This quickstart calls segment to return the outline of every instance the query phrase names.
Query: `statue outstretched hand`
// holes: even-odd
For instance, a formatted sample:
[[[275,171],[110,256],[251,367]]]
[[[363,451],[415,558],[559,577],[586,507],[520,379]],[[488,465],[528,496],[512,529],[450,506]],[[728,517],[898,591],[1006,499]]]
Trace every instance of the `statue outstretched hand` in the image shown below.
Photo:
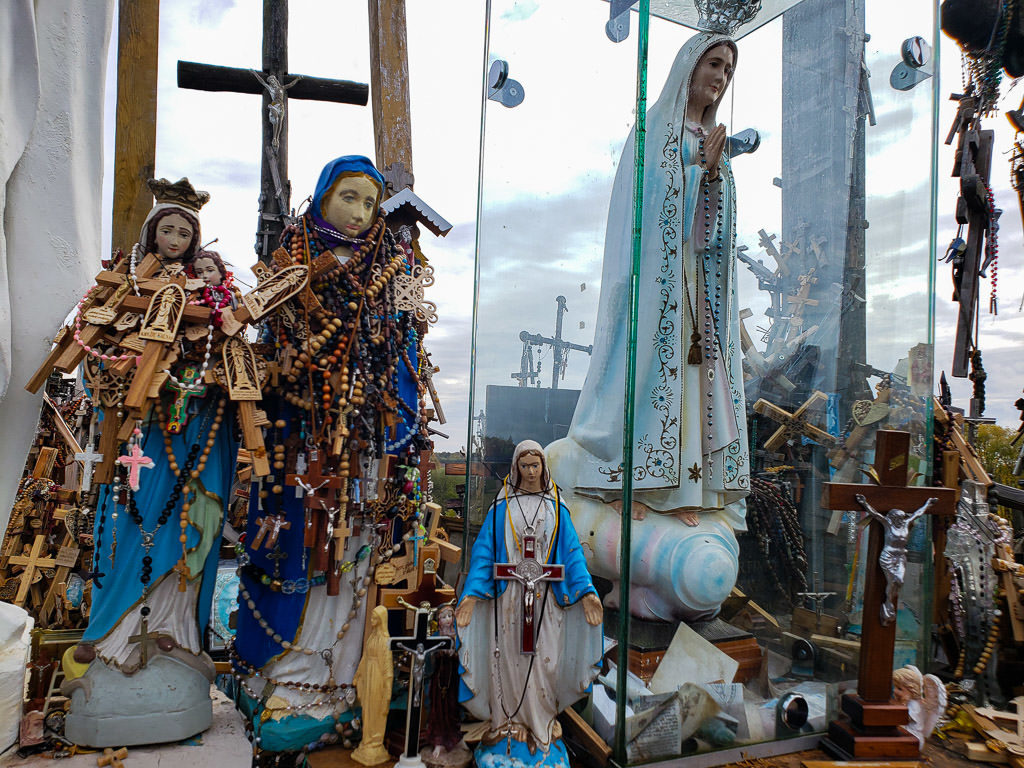
[[[589,593],[583,597],[582,602],[586,621],[589,625],[594,626],[600,625],[603,619],[603,607],[599,597],[593,593]]]
[[[471,596],[466,596],[458,606],[455,613],[457,626],[460,628],[465,628],[470,624],[475,604],[478,598]]]

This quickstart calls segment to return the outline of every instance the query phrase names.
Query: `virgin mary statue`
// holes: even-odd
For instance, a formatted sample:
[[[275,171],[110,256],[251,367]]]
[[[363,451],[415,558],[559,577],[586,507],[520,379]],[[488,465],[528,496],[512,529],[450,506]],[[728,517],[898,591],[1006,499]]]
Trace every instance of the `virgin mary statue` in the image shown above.
[[[737,55],[736,43],[722,34],[698,33],[679,50],[660,97],[648,112],[644,169],[633,451],[633,551],[643,553],[633,564],[631,611],[636,616],[669,620],[707,618],[714,614],[735,583],[738,549],[733,530],[745,528],[745,498],[749,489],[749,460],[742,381],[735,255],[735,189],[725,146],[725,127],[717,124],[717,111],[731,78]],[[625,145],[613,185],[606,235],[600,299],[592,363],[567,437],[546,448],[553,476],[559,485],[575,492],[572,506],[578,531],[590,532],[589,565],[594,573],[616,580],[623,463],[623,408],[627,346],[629,280],[632,246],[634,129]],[[618,587],[610,594],[610,605],[618,601]]]

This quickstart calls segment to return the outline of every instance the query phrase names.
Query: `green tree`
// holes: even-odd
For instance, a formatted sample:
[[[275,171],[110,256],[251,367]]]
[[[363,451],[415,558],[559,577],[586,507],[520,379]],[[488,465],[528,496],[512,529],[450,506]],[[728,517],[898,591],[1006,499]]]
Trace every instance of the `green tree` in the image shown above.
[[[1012,473],[1018,456],[1020,445],[1011,445],[1011,441],[1015,435],[1015,430],[991,424],[983,424],[978,426],[975,448],[984,467],[994,481],[1006,485],[1017,487],[1017,477]]]

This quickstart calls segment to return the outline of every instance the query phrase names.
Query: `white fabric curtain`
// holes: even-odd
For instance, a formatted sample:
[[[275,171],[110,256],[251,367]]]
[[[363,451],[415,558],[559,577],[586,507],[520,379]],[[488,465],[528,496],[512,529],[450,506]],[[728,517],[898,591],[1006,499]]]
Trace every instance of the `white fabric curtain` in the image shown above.
[[[101,254],[101,195],[103,171],[103,108],[107,57],[115,0],[3,0],[0,4],[0,234],[0,464],[0,532],[4,531],[39,415],[41,395],[30,395],[23,386],[49,352],[51,337],[99,270]]]

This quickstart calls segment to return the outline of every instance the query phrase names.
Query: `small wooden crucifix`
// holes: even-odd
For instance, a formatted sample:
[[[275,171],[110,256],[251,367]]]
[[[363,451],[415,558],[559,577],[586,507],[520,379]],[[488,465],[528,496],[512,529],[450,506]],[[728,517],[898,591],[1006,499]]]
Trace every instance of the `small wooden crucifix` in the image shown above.
[[[228,91],[263,95],[262,125],[263,151],[261,172],[260,216],[256,250],[261,260],[267,261],[277,246],[284,224],[283,218],[290,213],[290,187],[287,168],[287,106],[289,98],[332,102],[364,106],[368,103],[369,87],[361,83],[296,75],[288,72],[288,0],[264,0],[262,71],[209,65],[183,61],[178,62],[178,87],[211,91]]]
[[[56,559],[47,557],[41,557],[43,547],[46,541],[46,537],[42,535],[36,535],[33,544],[27,555],[11,555],[8,559],[8,565],[24,566],[25,569],[21,575],[18,591],[14,599],[14,605],[24,606],[30,588],[35,578],[36,570],[44,568],[54,568],[56,564]]]
[[[304,530],[304,546],[312,549],[313,559],[313,567],[326,571],[328,564],[327,550],[328,538],[327,527],[329,514],[326,512],[333,507],[334,494],[343,487],[343,479],[336,475],[322,473],[322,459],[318,457],[309,463],[308,470],[303,474],[287,474],[285,484],[296,488],[297,495],[303,497],[306,516]]]
[[[888,541],[883,526],[873,520],[869,525],[857,694],[845,694],[840,705],[844,714],[829,725],[829,736],[821,742],[824,749],[843,760],[890,758],[913,758],[919,754],[918,738],[901,728],[910,721],[906,706],[892,700],[892,678],[896,625],[895,621],[886,623],[882,610],[886,600],[887,580],[881,560]],[[892,513],[898,510],[925,510],[934,515],[953,516],[956,508],[956,490],[947,488],[907,486],[910,436],[909,432],[881,430],[877,433],[874,466],[880,485],[824,483],[820,506],[825,509],[859,511],[864,509],[862,502]]]
[[[403,651],[410,654],[410,685],[407,706],[407,714],[405,750],[402,762],[409,760],[419,761],[421,720],[427,656],[437,651],[452,648],[454,638],[444,635],[428,636],[429,628],[429,620],[433,609],[425,608],[417,608],[415,619],[415,631],[411,637],[391,637],[390,646],[392,651]]]
[[[562,581],[564,577],[564,565],[544,564],[536,559],[536,538],[531,535],[523,535],[523,558],[517,563],[494,563],[494,580],[516,581],[520,583],[523,589],[522,602],[523,619],[521,641],[521,654],[534,655],[537,629],[535,622],[535,603],[544,593],[537,588],[547,581]]]

